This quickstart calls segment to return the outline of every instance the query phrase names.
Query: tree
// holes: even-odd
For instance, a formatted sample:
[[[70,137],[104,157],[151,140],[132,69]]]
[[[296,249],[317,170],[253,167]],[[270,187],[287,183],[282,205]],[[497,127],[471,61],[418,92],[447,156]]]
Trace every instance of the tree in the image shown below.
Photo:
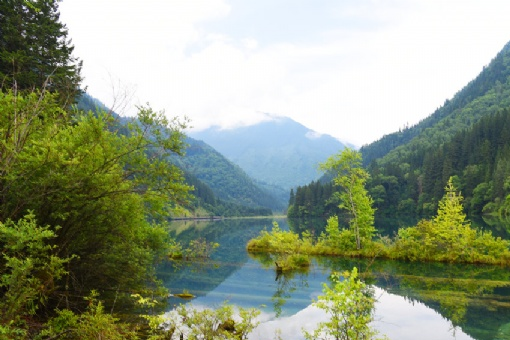
[[[332,283],[330,288],[327,284],[323,284],[323,293],[313,305],[325,311],[329,315],[329,320],[325,322],[321,322],[312,334],[304,331],[305,339],[362,340],[375,339],[377,332],[370,327],[370,323],[374,318],[374,306],[375,302],[372,289],[359,279],[358,275],[358,271],[355,266],[350,273],[346,272],[341,275],[337,273],[333,273],[330,277]]]
[[[374,220],[374,210],[372,206],[373,202],[366,189],[365,184],[369,176],[367,172],[362,167],[362,162],[361,153],[352,149],[346,148],[339,154],[331,157],[324,163],[319,166],[324,171],[330,171],[336,174],[333,180],[336,185],[340,186],[341,190],[339,194],[340,202],[339,208],[347,210],[350,215],[349,226],[355,235],[356,243],[356,249],[361,249],[364,242],[370,241],[375,233]]]
[[[52,242],[54,254],[63,258],[78,256],[67,269],[69,274],[61,286],[67,289],[59,293],[71,297],[95,288],[101,291],[132,290],[145,288],[153,274],[153,261],[166,255],[165,244],[168,234],[164,228],[164,222],[171,212],[186,202],[189,188],[184,182],[182,172],[168,161],[169,155],[183,153],[184,143],[182,128],[186,125],[177,120],[169,121],[162,112],[155,112],[147,107],[140,107],[138,116],[124,127],[108,113],[65,112],[56,102],[56,95],[47,93],[41,96],[33,93],[26,96],[0,93],[0,133],[2,137],[0,161],[0,221],[12,220],[17,221],[31,210],[40,225],[48,225],[56,235]],[[120,134],[119,130],[127,130],[126,134]]]
[[[423,220],[413,227],[399,229],[394,251],[395,257],[413,260],[480,263],[507,263],[510,255],[509,248],[509,242],[498,237],[494,237],[490,231],[478,231],[472,228],[463,210],[463,198],[461,194],[457,193],[451,177],[445,188],[445,194],[438,204],[437,215],[431,220]]]
[[[66,274],[64,267],[71,259],[63,259],[53,255],[54,246],[49,245],[47,241],[55,237],[54,232],[50,230],[49,226],[39,227],[32,212],[28,214],[16,222],[9,220],[0,223],[0,245],[2,245],[2,257],[0,261],[0,336],[13,339],[26,336],[26,321],[37,312],[38,307],[46,302],[49,295],[56,289],[55,282]]]
[[[81,65],[81,61],[72,56],[73,47],[67,36],[68,32],[66,26],[59,21],[58,3],[62,0],[42,0],[38,1],[18,0],[8,0],[0,2],[0,86],[2,90],[13,89],[24,91],[31,91],[42,87],[46,90],[59,93],[59,102],[66,105],[73,104],[79,91]]]

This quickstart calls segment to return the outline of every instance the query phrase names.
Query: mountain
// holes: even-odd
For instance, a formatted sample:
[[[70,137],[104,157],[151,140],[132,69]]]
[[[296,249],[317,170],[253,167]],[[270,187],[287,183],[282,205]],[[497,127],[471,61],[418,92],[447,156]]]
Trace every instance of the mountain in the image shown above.
[[[446,100],[442,106],[429,116],[414,126],[385,136],[379,140],[361,148],[365,165],[377,159],[383,162],[391,160],[395,161],[410,154],[416,154],[424,146],[438,146],[454,136],[454,134],[475,124],[480,118],[497,110],[510,106],[510,85],[509,81],[510,71],[510,41],[503,48],[491,62],[475,79],[470,82],[450,100]]]
[[[438,200],[442,197],[445,184],[450,176],[454,176],[456,188],[462,192],[465,199],[465,208],[469,214],[494,213],[504,211],[505,199],[510,193],[510,142],[508,117],[510,105],[510,43],[507,44],[476,78],[470,82],[450,100],[428,117],[407,131],[401,131],[388,136],[362,149],[363,156],[369,159],[372,178],[370,189],[380,215],[408,214],[431,215],[436,209]]]
[[[253,125],[229,129],[222,129],[215,127],[200,131],[188,133],[192,137],[206,142],[244,170],[260,184],[270,188],[278,187],[284,189],[288,200],[288,191],[292,188],[309,182],[318,178],[320,174],[317,169],[318,163],[325,161],[328,157],[343,149],[346,146],[332,136],[319,134],[311,130],[289,118],[279,117]]]
[[[186,207],[194,214],[198,213],[202,215],[239,216],[270,215],[273,210],[281,210],[285,208],[286,200],[277,199],[258,185],[238,166],[234,164],[207,144],[187,136],[185,141],[188,146],[185,151],[185,155],[181,157],[176,155],[169,160],[179,167],[184,173],[185,181],[194,187],[193,198],[190,206]],[[103,103],[84,92],[78,101],[77,108],[84,111],[109,110]],[[119,133],[128,133],[122,126],[129,123],[130,119],[111,112],[116,119],[120,127],[118,129]]]
[[[271,209],[280,210],[284,209],[284,203],[279,201],[268,192],[257,185],[241,168],[230,161],[213,148],[204,142],[188,137],[186,140],[187,145],[185,157],[175,157],[172,161],[178,166],[186,172],[191,174],[199,180],[207,185],[218,198],[226,202],[233,203],[247,207],[256,208],[262,207]]]
[[[443,105],[416,125],[385,136],[379,140],[361,148],[364,162],[371,176],[367,186],[376,208],[376,217],[404,215],[428,217],[436,211],[438,201],[443,195],[447,180],[452,177],[456,188],[461,192],[464,198],[464,207],[468,214],[475,216],[486,213],[510,216],[510,41],[482,71],[450,100],[446,100]],[[310,192],[309,197],[314,197],[313,193],[325,188],[312,183],[302,188],[302,192]],[[306,200],[298,204],[304,207],[312,201]],[[307,211],[321,211],[325,209],[308,209]],[[294,200],[298,202],[298,191]],[[320,202],[324,207],[328,203]]]

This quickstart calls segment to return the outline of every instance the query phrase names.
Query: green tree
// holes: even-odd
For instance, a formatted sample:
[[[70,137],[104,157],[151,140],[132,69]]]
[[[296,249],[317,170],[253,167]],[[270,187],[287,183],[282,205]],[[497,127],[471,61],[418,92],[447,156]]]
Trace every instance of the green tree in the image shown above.
[[[507,263],[510,254],[508,241],[493,237],[490,231],[478,231],[472,228],[466,218],[462,202],[463,198],[461,194],[457,193],[451,177],[445,188],[445,194],[439,203],[436,216],[431,220],[422,220],[414,227],[399,229],[393,252],[396,257],[414,260],[427,260],[451,262],[490,263]]]
[[[208,339],[213,340],[218,339],[230,339],[234,340],[241,339],[247,339],[248,335],[259,323],[254,319],[260,314],[260,310],[239,308],[235,311],[232,305],[224,304],[215,310],[207,309],[199,310],[185,305],[181,305],[177,308],[177,312],[181,319],[183,324],[176,323],[174,327],[182,333],[187,335],[190,339]]]
[[[73,104],[78,93],[81,80],[81,61],[71,55],[74,48],[71,44],[66,26],[59,21],[58,3],[62,0],[42,0],[38,1],[16,0],[8,0],[0,2],[0,86],[1,90],[12,89],[30,91],[42,87],[47,90],[59,92],[59,100],[61,104]]]
[[[341,190],[339,194],[340,202],[339,207],[348,211],[350,215],[349,225],[355,236],[356,244],[356,249],[361,249],[364,242],[370,242],[375,232],[374,221],[374,210],[372,206],[373,202],[365,187],[366,182],[369,177],[368,173],[362,168],[362,162],[361,153],[352,149],[346,148],[339,154],[331,157],[324,163],[320,165],[321,170],[335,172],[334,184],[340,186]]]
[[[65,258],[75,255],[79,257],[69,266],[65,282],[59,282],[68,290],[59,292],[68,296],[76,296],[95,288],[101,291],[123,291],[144,289],[152,277],[154,260],[165,257],[168,234],[162,224],[172,211],[186,202],[188,187],[184,182],[182,172],[167,160],[170,155],[183,153],[184,146],[182,129],[185,125],[176,120],[169,121],[162,112],[155,112],[147,107],[140,107],[138,117],[123,127],[111,116],[105,113],[66,112],[55,102],[55,95],[49,94],[39,96],[34,93],[26,96],[1,93],[0,98],[0,133],[2,137],[0,163],[0,222],[9,219],[16,221],[23,217],[27,211],[32,211],[41,225],[49,225],[56,236],[53,241],[55,255]],[[126,134],[120,134],[119,130],[127,130]]]
[[[49,295],[56,289],[56,281],[66,274],[65,266],[71,259],[63,259],[54,255],[54,247],[47,242],[56,236],[49,226],[40,227],[37,223],[33,214],[29,213],[17,222],[10,220],[0,223],[0,243],[3,255],[0,259],[0,338],[7,338],[14,339],[27,337],[27,326],[26,321],[36,313],[39,307],[46,303]]]
[[[346,272],[341,275],[337,273],[333,273],[330,278],[332,282],[331,287],[326,284],[323,285],[323,291],[324,295],[320,295],[313,305],[325,311],[329,315],[329,320],[324,322],[319,323],[317,327],[312,334],[307,331],[303,331],[306,339],[364,340],[375,339],[377,332],[371,328],[370,323],[374,318],[374,307],[375,301],[372,289],[363,282],[358,276],[358,271],[355,266],[350,273]]]

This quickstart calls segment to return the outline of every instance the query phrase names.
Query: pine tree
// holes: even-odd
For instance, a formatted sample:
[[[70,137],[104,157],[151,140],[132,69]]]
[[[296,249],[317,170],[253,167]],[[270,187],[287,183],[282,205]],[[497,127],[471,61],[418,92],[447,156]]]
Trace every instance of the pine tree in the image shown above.
[[[0,3],[0,84],[2,90],[14,89],[18,91],[32,91],[40,88],[59,93],[59,101],[63,104],[69,104],[74,103],[76,95],[79,93],[81,61],[71,55],[74,48],[67,36],[68,32],[66,26],[59,21],[58,3],[62,0],[42,0],[38,1],[18,0],[5,0]]]

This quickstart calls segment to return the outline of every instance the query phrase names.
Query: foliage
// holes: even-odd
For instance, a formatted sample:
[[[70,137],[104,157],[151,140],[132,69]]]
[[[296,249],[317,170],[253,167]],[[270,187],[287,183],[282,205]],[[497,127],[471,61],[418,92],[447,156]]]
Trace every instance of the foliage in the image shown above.
[[[259,324],[254,320],[260,313],[260,311],[253,309],[238,308],[236,312],[232,305],[224,304],[215,310],[209,309],[199,310],[195,308],[184,305],[180,305],[177,309],[178,314],[181,318],[183,324],[175,323],[176,330],[190,339],[237,339],[247,339],[248,334]]]
[[[122,127],[114,118],[106,113],[67,112],[61,108],[53,94],[36,92],[23,96],[9,92],[0,94],[0,194],[0,221],[18,221],[31,210],[40,225],[46,225],[55,236],[44,243],[53,246],[53,255],[63,258],[77,257],[66,267],[67,275],[54,283],[60,287],[58,300],[49,289],[43,294],[53,302],[44,307],[48,308],[61,298],[74,309],[83,303],[77,297],[93,289],[104,291],[124,291],[144,289],[153,279],[155,261],[165,257],[168,234],[164,228],[164,222],[170,213],[185,203],[189,187],[184,183],[181,171],[167,161],[169,154],[182,154],[184,145],[181,130],[185,125],[176,120],[170,121],[160,112],[155,112],[147,107],[140,107],[138,117]]]
[[[271,231],[263,230],[258,237],[250,240],[247,245],[248,252],[255,253],[263,252],[271,255],[269,261],[272,264],[276,264],[277,269],[284,271],[300,268],[305,268],[309,266],[311,262],[306,253],[310,251],[310,239],[308,238],[301,240],[298,234],[291,231],[285,231],[281,230],[276,222],[273,222],[273,227]]]
[[[417,226],[399,230],[397,238],[391,251],[393,257],[414,260],[481,263],[506,263],[510,261],[509,241],[493,237],[491,233],[479,231],[472,229],[463,211],[462,196],[456,192],[451,177],[445,189],[446,193],[439,203],[437,214],[432,220],[421,220]]]
[[[48,245],[48,241],[55,238],[55,234],[48,226],[42,227],[38,226],[34,214],[30,213],[16,222],[9,220],[0,223],[0,243],[3,255],[0,261],[0,333],[11,338],[23,338],[28,335],[28,327],[26,320],[33,317],[39,308],[47,302],[48,296],[57,289],[56,283],[66,272],[64,268],[71,259],[63,259],[55,255],[57,246]]]
[[[74,339],[87,340],[106,339],[117,340],[130,339],[134,340],[138,338],[135,331],[129,329],[128,325],[118,322],[118,319],[114,318],[111,314],[105,313],[103,304],[97,300],[98,293],[93,291],[90,296],[86,298],[88,306],[85,312],[80,314],[76,314],[67,309],[57,311],[57,316],[48,321],[44,328],[35,339]]]
[[[61,0],[28,1],[24,0],[11,0],[0,3],[0,58],[0,88],[3,92],[8,89],[29,92],[41,87],[52,92],[58,92],[59,102],[66,106],[73,104],[76,96],[79,91],[81,63],[78,59],[72,56],[73,47],[67,36],[68,32],[66,26],[59,21],[58,4]]]
[[[372,207],[372,200],[365,188],[365,184],[369,176],[367,172],[362,167],[362,160],[360,152],[347,148],[339,154],[331,157],[324,163],[320,166],[322,170],[335,172],[335,176],[333,182],[342,189],[339,193],[340,208],[348,211],[350,215],[349,224],[351,230],[355,236],[356,249],[361,249],[363,244],[370,241],[375,233],[374,220],[374,210]]]
[[[317,242],[310,238],[310,234],[304,233],[304,237],[300,238],[298,234],[290,231],[282,232],[278,229],[271,233],[264,231],[256,238],[250,241],[247,248],[251,252],[265,252],[271,254],[279,254],[286,253],[310,255],[337,255],[374,258],[382,257],[420,261],[462,262],[467,263],[510,264],[510,241],[504,240],[498,237],[494,237],[490,231],[481,231],[472,229],[463,210],[462,196],[457,193],[451,177],[446,187],[446,194],[440,202],[437,214],[432,220],[422,220],[414,227],[400,228],[394,241],[388,237],[381,237],[373,240],[365,241],[363,249],[357,249],[354,241],[356,237],[354,229],[339,229],[338,218],[333,216],[328,220],[325,232],[321,234]]]
[[[326,227],[325,234],[321,235],[320,243],[327,247],[337,250],[340,252],[345,252],[350,251],[356,249],[356,236],[351,229],[339,229],[338,216],[333,216],[328,219]]]
[[[323,285],[323,293],[313,305],[325,311],[329,315],[329,320],[318,324],[318,326],[312,334],[304,330],[305,339],[323,339],[352,340],[375,339],[377,332],[371,328],[370,324],[373,320],[374,316],[374,306],[375,302],[372,289],[363,282],[358,276],[358,271],[355,266],[351,272],[345,272],[341,275],[337,273],[333,273],[330,278],[332,282],[330,287],[326,284]]]

